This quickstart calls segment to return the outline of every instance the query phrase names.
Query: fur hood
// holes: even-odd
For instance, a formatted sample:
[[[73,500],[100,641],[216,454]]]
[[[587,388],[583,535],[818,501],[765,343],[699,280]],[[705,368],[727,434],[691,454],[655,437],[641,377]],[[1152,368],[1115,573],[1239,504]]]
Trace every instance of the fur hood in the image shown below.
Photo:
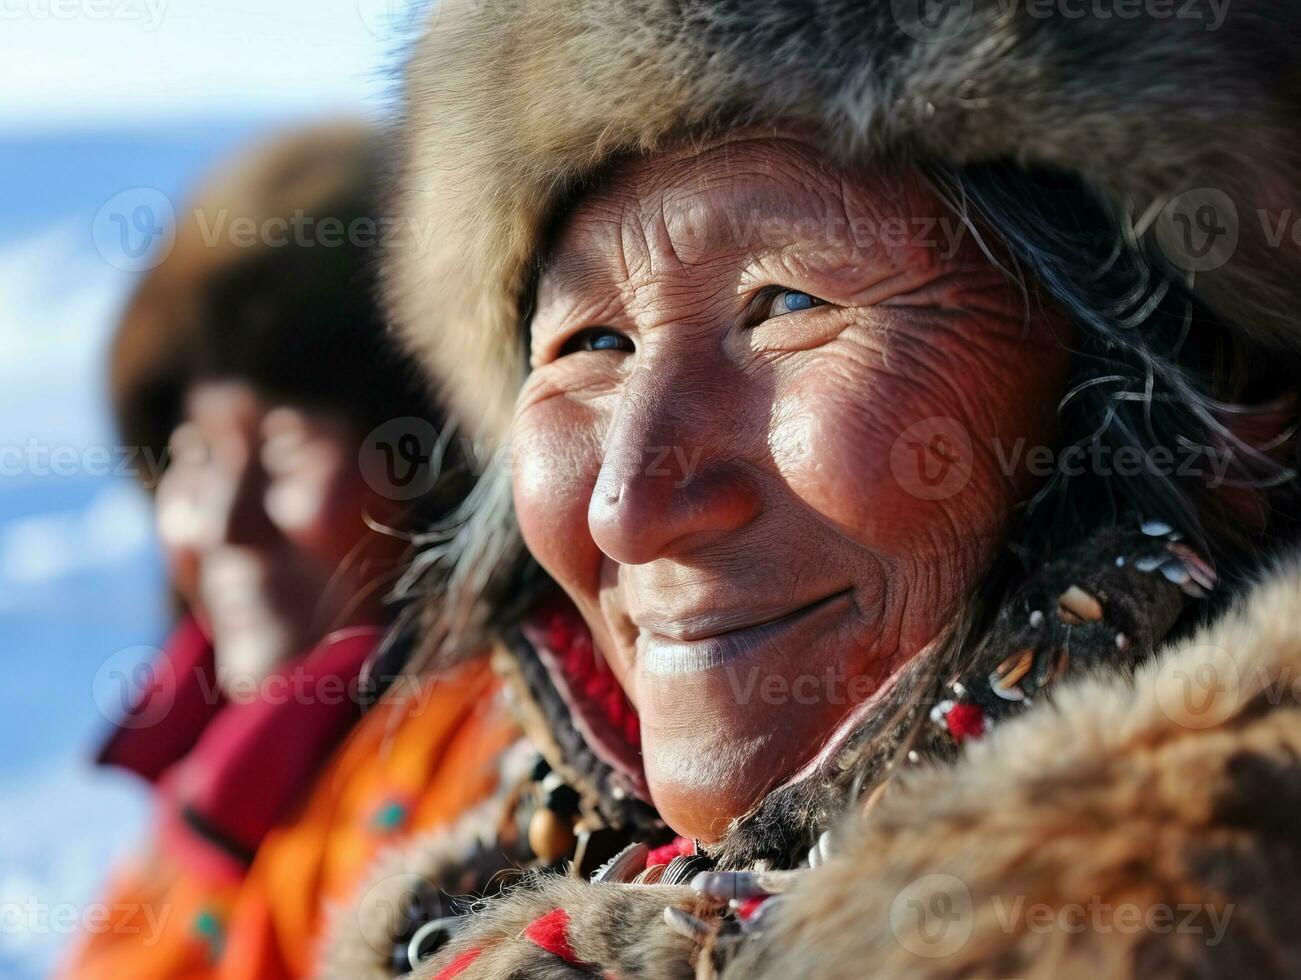
[[[406,112],[397,208],[415,227],[438,228],[436,241],[400,243],[388,260],[387,296],[398,330],[425,361],[469,429],[490,445],[503,441],[525,365],[520,320],[541,238],[574,184],[620,153],[650,149],[677,135],[707,133],[741,124],[798,126],[808,130],[832,158],[854,164],[887,154],[958,165],[1000,160],[1076,174],[1111,206],[1133,237],[1151,239],[1221,317],[1260,345],[1301,347],[1294,314],[1301,302],[1301,248],[1288,227],[1301,177],[1295,121],[1301,116],[1301,7],[1275,0],[1182,0],[1133,15],[1079,16],[1076,3],[1035,0],[966,0],[940,5],[917,0],[441,0],[406,70]]]

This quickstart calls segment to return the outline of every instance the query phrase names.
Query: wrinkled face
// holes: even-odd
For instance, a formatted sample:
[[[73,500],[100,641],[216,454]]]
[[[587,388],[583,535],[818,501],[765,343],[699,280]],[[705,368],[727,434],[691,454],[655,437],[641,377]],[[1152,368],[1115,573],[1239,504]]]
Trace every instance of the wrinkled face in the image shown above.
[[[267,403],[250,387],[240,382],[213,382],[194,385],[187,401],[187,420],[174,431],[169,448],[170,461],[157,490],[157,521],[179,590],[210,630],[223,681],[258,679],[295,656],[306,652],[329,628],[360,621],[381,622],[361,553],[389,547],[365,526],[363,514],[383,517],[382,501],[367,489],[357,462],[357,434],[339,418],[324,412]]]
[[[1019,438],[1034,446],[1048,440],[1067,365],[1060,338],[999,271],[918,178],[838,172],[801,141],[759,136],[664,153],[628,165],[569,215],[540,282],[532,331],[532,372],[519,398],[513,439],[515,506],[530,551],[573,598],[641,717],[646,774],[658,810],[679,833],[710,840],[828,746],[835,732],[860,718],[899,668],[934,643],[1004,537],[1013,509],[1032,485],[1007,463]]]

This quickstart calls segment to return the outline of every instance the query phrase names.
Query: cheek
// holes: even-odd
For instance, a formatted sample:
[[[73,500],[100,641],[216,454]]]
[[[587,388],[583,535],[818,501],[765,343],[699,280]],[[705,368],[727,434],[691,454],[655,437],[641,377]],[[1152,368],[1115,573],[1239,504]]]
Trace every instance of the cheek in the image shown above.
[[[1064,376],[1042,357],[1017,357],[1009,346],[1006,358],[975,360],[934,345],[918,344],[916,357],[894,351],[894,370],[885,370],[881,359],[859,351],[810,363],[781,387],[770,431],[770,445],[778,470],[794,495],[850,539],[893,554],[943,553],[1001,533],[1009,510],[1029,489],[1005,464],[1017,439],[1047,440],[1055,397]]]
[[[590,535],[587,518],[590,496],[601,466],[599,422],[593,411],[559,396],[533,405],[517,417],[512,434],[512,480],[515,508],[525,544],[544,569],[577,600],[594,600],[601,563],[600,553]]]
[[[328,457],[304,462],[301,468],[277,478],[268,489],[265,498],[265,506],[268,516],[284,536],[299,547],[329,562],[340,563],[347,557],[365,527],[362,516],[365,485],[356,472],[348,468],[341,457],[332,454]]]

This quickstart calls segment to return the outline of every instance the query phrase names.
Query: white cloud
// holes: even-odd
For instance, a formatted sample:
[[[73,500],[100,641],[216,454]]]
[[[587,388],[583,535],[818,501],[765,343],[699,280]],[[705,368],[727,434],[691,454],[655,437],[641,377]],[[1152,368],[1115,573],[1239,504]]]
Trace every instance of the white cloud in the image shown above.
[[[147,499],[132,482],[122,479],[104,484],[86,508],[18,517],[0,525],[0,584],[6,586],[49,585],[71,574],[116,566],[153,546],[151,510]],[[0,610],[7,604],[0,598]]]
[[[105,345],[117,312],[134,280],[98,258],[88,245],[85,229],[74,223],[50,229],[0,248],[0,446],[23,446],[33,437],[45,445],[86,445],[106,439],[102,402]]]

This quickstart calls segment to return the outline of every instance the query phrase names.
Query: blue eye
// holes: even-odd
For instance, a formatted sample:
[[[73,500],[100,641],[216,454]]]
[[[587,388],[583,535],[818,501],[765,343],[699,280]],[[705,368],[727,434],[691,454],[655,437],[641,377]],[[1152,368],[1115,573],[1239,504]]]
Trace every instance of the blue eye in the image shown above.
[[[631,340],[624,334],[610,328],[585,328],[568,339],[560,351],[560,356],[582,351],[619,351],[630,352],[635,349]]]
[[[795,290],[783,289],[771,294],[772,298],[766,309],[766,315],[762,316],[760,320],[808,310],[818,306],[826,305],[825,301],[806,293]]]

